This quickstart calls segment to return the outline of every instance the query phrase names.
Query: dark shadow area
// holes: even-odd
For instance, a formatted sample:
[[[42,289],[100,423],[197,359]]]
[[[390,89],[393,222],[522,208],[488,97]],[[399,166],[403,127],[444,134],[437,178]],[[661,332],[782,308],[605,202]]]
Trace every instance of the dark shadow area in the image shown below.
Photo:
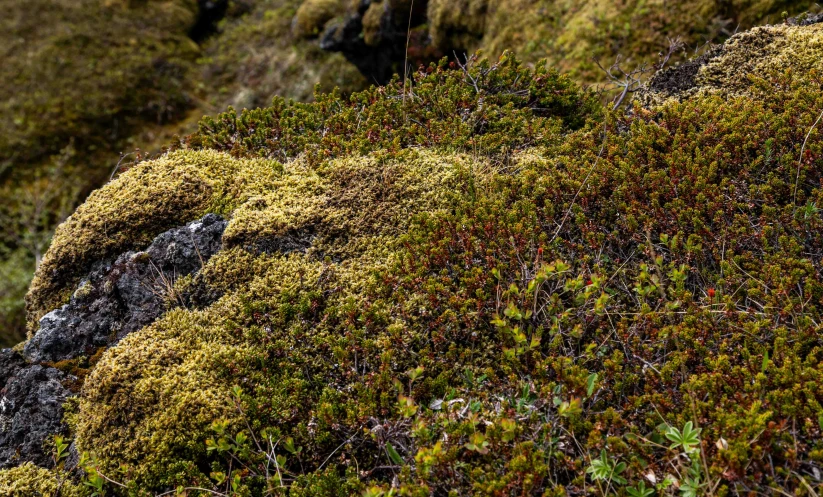
[[[225,17],[228,7],[228,0],[198,0],[198,16],[194,25],[190,30],[189,35],[195,42],[200,43],[207,38],[217,32],[217,24]]]

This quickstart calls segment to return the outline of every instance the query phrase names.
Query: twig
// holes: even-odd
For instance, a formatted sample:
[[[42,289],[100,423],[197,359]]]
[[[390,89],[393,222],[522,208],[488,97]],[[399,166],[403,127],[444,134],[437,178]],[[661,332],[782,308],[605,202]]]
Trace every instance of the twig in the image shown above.
[[[605,149],[607,138],[607,122],[604,120],[604,132],[602,145],[594,162],[584,179],[580,187],[573,198],[560,223],[549,243],[549,245],[557,238],[573,208],[582,190],[586,185],[591,175],[595,170],[602,155]]]
[[[185,491],[193,490],[205,492],[223,497],[228,497],[228,494],[223,493],[208,489],[200,487],[186,487],[182,489]],[[178,488],[174,490],[168,491],[160,494],[156,494],[155,497],[163,497],[169,495],[175,494],[178,492]]]
[[[404,112],[405,110],[406,86],[408,79],[408,55],[410,40],[410,35],[411,23],[413,12],[414,0],[411,0],[407,29],[407,34],[405,50],[404,69],[403,94],[403,100]]]
[[[822,110],[817,119],[806,134],[804,141],[801,148],[799,157],[793,196],[793,208],[796,212],[796,202],[797,192],[799,184],[799,177],[803,159],[803,154],[808,140],[812,131],[816,127],[823,117],[823,112]]]
[[[323,462],[318,468],[317,472],[325,466],[325,465],[336,452],[345,445],[354,439],[355,437],[362,428],[362,425],[354,434],[336,448]]]

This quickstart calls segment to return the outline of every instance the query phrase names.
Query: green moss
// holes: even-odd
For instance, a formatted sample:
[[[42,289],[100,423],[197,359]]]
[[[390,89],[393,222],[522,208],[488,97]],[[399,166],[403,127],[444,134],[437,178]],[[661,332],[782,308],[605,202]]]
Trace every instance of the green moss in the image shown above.
[[[529,63],[545,57],[555,66],[570,73],[578,81],[589,83],[608,83],[605,75],[592,60],[599,60],[608,67],[620,54],[624,67],[657,64],[660,52],[667,52],[669,39],[680,38],[690,50],[709,42],[720,42],[737,30],[744,30],[757,24],[780,22],[782,11],[797,15],[813,6],[813,2],[757,2],[747,1],[719,2],[703,0],[672,2],[633,0],[621,2],[603,1],[582,2],[571,0],[556,1],[536,0],[480,0],[468,2],[449,2],[436,0],[428,3],[428,19],[432,39],[437,46],[473,51],[479,49],[494,58],[505,50],[512,50]],[[687,57],[689,53],[675,54],[675,61]]]
[[[370,46],[378,46],[381,42],[381,27],[386,10],[387,4],[382,2],[375,2],[370,4],[363,17],[363,38],[365,43]]]
[[[339,285],[355,291],[397,248],[397,235],[403,232],[414,212],[437,212],[454,199],[449,193],[465,175],[466,157],[437,156],[426,152],[409,152],[389,163],[369,158],[331,162],[313,171],[298,163],[290,163],[270,188],[272,193],[265,197],[251,196],[235,210],[223,242],[230,246],[253,235],[269,250],[288,252],[282,241],[286,234],[306,230],[313,234],[306,254],[254,256],[236,248],[210,259],[199,277],[205,288],[219,288],[224,297],[201,311],[174,310],[152,326],[129,337],[105,355],[85,383],[77,430],[80,448],[96,454],[111,472],[124,462],[135,479],[149,485],[177,484],[175,472],[191,463],[203,464],[203,446],[213,419],[241,420],[239,411],[227,400],[235,373],[259,376],[256,370],[273,350],[258,346],[281,335],[278,327],[264,330],[255,326],[237,335],[249,318],[276,309],[287,314],[312,314],[311,309],[299,310],[304,303],[289,303],[291,299],[317,298],[313,290]],[[282,397],[282,409],[291,408],[308,377],[288,380],[289,388],[271,391],[273,402]],[[334,264],[317,262],[314,253],[343,260]],[[268,389],[249,377],[248,387]],[[119,453],[117,465],[103,454]],[[182,285],[183,291],[193,288],[191,283]],[[348,291],[335,298],[350,298]],[[157,416],[156,412],[167,412],[170,416]],[[108,408],[96,408],[102,401]],[[249,192],[237,192],[240,198]],[[131,440],[124,444],[121,437]]]
[[[39,468],[29,462],[15,468],[0,470],[0,493],[5,496],[12,497],[24,497],[60,495],[66,497],[79,497],[86,494],[82,489],[69,480],[66,475],[61,475],[55,471]]]
[[[0,27],[4,38],[0,90],[0,156],[14,164],[33,162],[58,151],[71,141],[83,149],[108,148],[112,139],[121,139],[133,124],[145,117],[152,121],[171,118],[188,106],[183,79],[199,49],[186,36],[194,21],[197,10],[196,3],[190,0],[145,2],[139,9],[125,1],[105,2],[88,0],[79,2],[38,2],[34,4],[12,4]],[[37,16],[27,15],[31,11],[39,12]]]
[[[81,277],[95,261],[114,256],[127,250],[148,245],[154,237],[166,230],[202,216],[207,211],[219,211],[226,208],[227,199],[233,201],[242,200],[243,195],[259,191],[279,173],[280,165],[271,161],[236,161],[221,153],[181,151],[147,163],[127,172],[92,194],[84,204],[57,229],[49,251],[40,266],[27,296],[27,308],[32,326],[44,314],[67,300]]]
[[[324,26],[328,21],[344,13],[346,7],[346,3],[339,0],[307,0],[302,2],[297,10],[294,20],[294,29],[297,35],[303,37],[315,37],[321,33]]]
[[[727,42],[708,53],[693,75],[689,76],[688,84],[682,84],[671,88],[653,87],[642,95],[640,100],[646,105],[658,105],[669,98],[682,99],[699,94],[746,95],[756,91],[755,86],[763,87],[769,85],[765,81],[787,71],[803,74],[815,73],[821,70],[820,60],[812,54],[823,42],[823,28],[819,24],[806,27],[783,25],[759,27],[733,36]],[[686,79],[675,72],[673,78]]]
[[[339,8],[335,2],[303,3],[297,0],[262,0],[253,4],[248,12],[239,17],[226,19],[221,25],[221,34],[204,43],[201,61],[202,76],[208,85],[207,97],[213,106],[208,109],[213,113],[224,110],[227,103],[240,109],[267,106],[275,95],[310,102],[315,87],[318,83],[324,91],[330,91],[337,87],[348,93],[365,88],[368,83],[355,67],[340,54],[320,50],[317,40],[303,38],[302,35],[315,34],[329,19],[329,11],[337,12]],[[300,31],[307,28],[312,33]],[[310,27],[304,23],[316,23]]]

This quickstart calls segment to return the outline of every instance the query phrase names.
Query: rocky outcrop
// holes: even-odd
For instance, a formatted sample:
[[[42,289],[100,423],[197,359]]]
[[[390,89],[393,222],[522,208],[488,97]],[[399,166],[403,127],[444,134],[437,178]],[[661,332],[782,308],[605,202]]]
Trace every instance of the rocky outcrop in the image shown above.
[[[387,84],[394,74],[404,74],[403,65],[406,60],[413,69],[420,64],[436,60],[445,55],[452,56],[452,50],[445,47],[436,47],[431,43],[431,39],[425,26],[427,1],[421,1],[411,4],[401,0],[393,1],[384,1],[362,0],[346,16],[328,25],[320,38],[320,47],[324,50],[341,53],[365,76],[371,81],[381,84]]]
[[[26,461],[32,462],[40,466],[50,466],[50,450],[46,445],[50,437],[65,431],[62,421],[64,403],[72,394],[64,383],[74,378],[55,368],[37,365],[19,368],[7,380],[0,399],[0,468],[10,467]],[[3,360],[14,352],[3,351]],[[18,357],[13,360],[19,363],[23,359]],[[9,364],[5,362],[1,367],[6,368]]]
[[[123,253],[113,261],[99,263],[80,284],[69,303],[41,317],[39,330],[24,348],[24,355],[32,362],[67,360],[90,354],[97,348],[115,343],[126,335],[147,325],[159,317],[176,297],[173,286],[176,279],[197,271],[207,259],[219,250],[226,221],[211,213],[200,220],[162,234],[144,251]]]
[[[63,421],[63,404],[74,395],[72,388],[77,384],[78,378],[50,365],[60,361],[73,361],[87,365],[87,358],[102,347],[111,346],[128,334],[138,330],[159,318],[176,298],[174,285],[177,278],[197,272],[221,247],[221,241],[227,222],[217,215],[209,214],[199,220],[161,234],[143,251],[124,253],[112,261],[99,262],[80,284],[69,303],[43,317],[38,331],[20,352],[10,349],[0,351],[0,428],[0,468],[15,466],[23,462],[49,467],[52,463],[48,441],[52,436],[67,431]]]

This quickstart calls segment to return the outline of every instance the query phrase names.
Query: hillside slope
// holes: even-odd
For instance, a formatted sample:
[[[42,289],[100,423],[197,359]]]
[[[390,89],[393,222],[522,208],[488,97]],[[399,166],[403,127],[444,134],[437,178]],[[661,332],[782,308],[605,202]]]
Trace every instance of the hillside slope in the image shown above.
[[[0,414],[0,494],[89,495],[96,487],[117,495],[301,495],[728,495],[744,493],[815,495],[823,484],[823,278],[823,130],[819,124],[823,106],[823,25],[815,17],[805,22],[763,27],[736,35],[705,57],[656,75],[633,107],[605,111],[594,94],[543,64],[525,68],[509,53],[493,63],[473,60],[465,70],[445,61],[415,74],[413,85],[394,83],[342,98],[334,92],[305,105],[276,98],[271,107],[209,118],[177,149],[133,168],[98,190],[59,227],[27,296],[32,333],[27,345],[0,355],[0,376],[6,391]],[[55,432],[68,441],[50,456]],[[86,481],[68,473],[79,464]]]
[[[580,83],[603,83],[609,81],[592,59],[599,59],[607,66],[622,54],[624,69],[657,63],[674,38],[681,38],[686,50],[672,54],[680,61],[710,41],[720,42],[737,30],[779,20],[784,10],[793,15],[814,7],[813,2],[726,0],[583,2],[575,0],[539,0],[448,2],[305,0],[33,0],[0,0],[5,15],[0,22],[0,49],[4,56],[0,74],[0,343],[12,344],[23,338],[23,294],[50,241],[53,230],[85,197],[116,173],[154,155],[195,129],[200,116],[221,113],[229,104],[238,109],[267,106],[274,95],[310,102],[316,83],[325,92],[339,86],[344,94],[364,89],[370,83],[386,83],[408,63],[412,67],[482,49],[493,60],[505,49],[513,50],[530,65],[545,57]]]

